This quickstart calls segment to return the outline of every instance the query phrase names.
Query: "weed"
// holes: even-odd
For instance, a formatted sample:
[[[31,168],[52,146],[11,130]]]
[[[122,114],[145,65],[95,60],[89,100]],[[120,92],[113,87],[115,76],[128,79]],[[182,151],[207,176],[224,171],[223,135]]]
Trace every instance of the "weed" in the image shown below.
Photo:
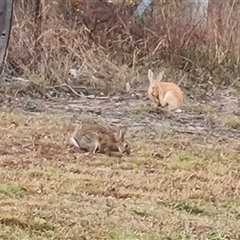
[[[132,209],[132,211],[133,213],[142,217],[147,215],[146,212],[138,209]]]
[[[2,195],[15,197],[19,197],[21,198],[25,196],[26,192],[26,190],[20,187],[13,184],[1,184],[0,187],[0,192]]]
[[[186,210],[184,211],[191,213],[189,214],[194,214],[198,215],[199,214],[204,213],[204,209],[194,204],[194,205],[186,201],[180,201],[182,202],[178,202],[176,206],[177,209],[180,210]]]

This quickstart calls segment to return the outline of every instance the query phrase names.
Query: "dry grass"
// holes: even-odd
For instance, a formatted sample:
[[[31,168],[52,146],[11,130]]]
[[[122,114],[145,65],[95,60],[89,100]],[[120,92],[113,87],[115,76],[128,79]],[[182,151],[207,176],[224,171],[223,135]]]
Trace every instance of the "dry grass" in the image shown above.
[[[29,115],[19,110],[11,112],[1,109],[0,128],[5,128],[14,123],[15,125],[8,130],[1,130],[0,189],[1,212],[0,221],[1,228],[0,233],[1,239],[122,239],[239,239],[239,215],[239,156],[233,148],[236,142],[222,143],[197,141],[187,135],[170,133],[162,139],[148,140],[139,135],[133,140],[133,152],[131,156],[121,160],[100,155],[92,156],[77,151],[68,145],[68,136],[74,129],[58,115],[36,114]]]
[[[167,4],[161,0],[144,15],[143,19],[133,20],[132,15],[137,6],[126,4],[117,4],[92,1],[82,1],[81,11],[76,11],[69,1],[43,1],[45,5],[40,6],[40,19],[32,14],[37,8],[32,4],[25,5],[24,1],[15,1],[14,22],[10,43],[7,68],[15,75],[22,76],[42,86],[66,83],[85,93],[96,89],[106,95],[124,90],[127,80],[133,88],[143,83],[140,77],[134,78],[137,74],[144,75],[149,67],[154,68],[165,67],[169,69],[170,80],[178,82],[182,78],[181,83],[187,90],[198,84],[217,83],[222,85],[234,82],[238,76],[239,46],[238,42],[239,34],[237,30],[239,26],[239,7],[235,0],[227,7],[223,4],[210,4],[208,24],[202,30],[195,26],[187,26],[179,22],[182,11],[180,1],[173,1]],[[79,76],[75,79],[68,76],[71,68],[79,70]],[[220,21],[217,14],[220,14]]]
[[[239,117],[233,116],[229,116],[227,120],[225,121],[225,125],[230,128],[235,129],[239,129],[240,127],[240,122]]]
[[[159,117],[162,133],[159,137],[148,138],[140,133],[132,135],[133,152],[130,156],[120,160],[102,155],[87,155],[76,150],[68,144],[68,137],[75,130],[64,117],[67,110],[58,115],[43,113],[28,113],[18,109],[12,110],[1,108],[0,125],[0,202],[0,239],[58,239],[81,240],[88,239],[113,239],[117,240],[158,239],[205,239],[218,240],[240,238],[239,203],[239,148],[237,140],[226,141],[210,135],[211,131],[201,137],[202,126],[197,123],[200,114],[202,123],[225,126],[229,128],[229,136],[233,135],[237,136],[235,129],[239,128],[239,121],[233,117],[226,120],[219,118],[228,116],[226,111],[217,119],[208,118],[208,114],[218,116],[221,107],[212,103],[185,106],[185,111],[191,113],[190,120],[175,119],[175,133],[172,129],[170,120],[164,121]],[[20,0],[15,2],[14,20],[8,58],[7,66],[13,75],[23,77],[30,80],[18,85],[16,92],[45,96],[45,90],[57,91],[59,89],[48,87],[65,83],[87,94],[96,90],[106,95],[114,93],[119,95],[125,88],[125,84],[128,80],[133,89],[139,85],[146,91],[141,75],[146,75],[147,68],[167,67],[166,76],[182,85],[185,93],[192,97],[197,93],[205,98],[203,88],[215,92],[215,84],[236,83],[239,70],[239,46],[238,42],[239,10],[236,5],[229,11],[224,7],[220,24],[213,13],[205,30],[200,30],[195,26],[187,27],[179,24],[179,1],[168,2],[159,0],[152,11],[148,11],[144,18],[135,22],[130,17],[135,9],[134,5],[122,8],[118,5],[106,4],[95,1],[84,1],[90,5],[83,5],[83,12],[75,12],[68,1],[43,1],[41,24],[36,26],[33,14],[35,7]],[[152,110],[150,105],[137,106],[133,110],[123,113],[137,119],[147,118]],[[77,79],[68,76],[71,68],[80,70]],[[19,99],[19,104],[29,110],[28,102]],[[42,102],[35,98],[31,102],[33,108]],[[119,110],[113,102],[108,111]],[[197,125],[194,130],[189,129],[193,124]],[[91,105],[90,101],[81,105]],[[94,24],[99,21],[94,30]],[[210,10],[216,9],[213,5]],[[83,14],[86,9],[88,14]],[[232,102],[228,100],[230,107]]]

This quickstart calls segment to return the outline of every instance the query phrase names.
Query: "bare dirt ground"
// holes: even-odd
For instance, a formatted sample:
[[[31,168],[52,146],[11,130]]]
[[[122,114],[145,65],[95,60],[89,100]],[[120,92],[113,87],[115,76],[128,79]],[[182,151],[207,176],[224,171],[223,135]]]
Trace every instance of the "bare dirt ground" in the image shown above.
[[[157,111],[152,107],[144,94],[133,97],[123,97],[117,100],[85,100],[53,99],[48,101],[27,97],[2,101],[0,124],[1,141],[0,150],[0,201],[0,239],[70,239],[74,240],[87,239],[114,239],[118,240],[153,239],[240,239],[240,183],[239,130],[240,126],[238,100],[235,93],[225,91],[212,97],[205,95],[199,98],[186,98],[183,114],[168,115],[163,111]],[[102,155],[86,155],[68,144],[68,139],[79,122],[93,120],[103,123],[129,126],[127,138],[132,144],[131,156],[118,159]]]

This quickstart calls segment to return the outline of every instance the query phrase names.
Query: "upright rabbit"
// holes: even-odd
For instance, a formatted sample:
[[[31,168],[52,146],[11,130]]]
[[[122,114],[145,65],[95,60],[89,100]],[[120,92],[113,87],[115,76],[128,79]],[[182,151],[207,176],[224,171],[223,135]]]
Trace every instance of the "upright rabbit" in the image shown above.
[[[181,90],[176,84],[169,82],[161,82],[162,79],[164,75],[164,71],[160,72],[158,76],[155,79],[153,73],[151,69],[149,69],[148,72],[148,76],[150,83],[148,90],[148,95],[150,100],[151,100],[155,103],[157,107],[161,107],[165,108],[166,106],[169,111],[183,112],[181,108],[183,104],[183,94]]]
[[[85,151],[89,151],[94,154],[97,152],[103,153],[112,156],[121,156],[125,154],[128,155],[130,154],[130,145],[124,140],[124,136],[126,132],[126,127],[117,128],[115,132],[113,129],[109,129],[99,124],[84,124],[75,134],[75,136],[70,138],[70,142],[75,146]]]

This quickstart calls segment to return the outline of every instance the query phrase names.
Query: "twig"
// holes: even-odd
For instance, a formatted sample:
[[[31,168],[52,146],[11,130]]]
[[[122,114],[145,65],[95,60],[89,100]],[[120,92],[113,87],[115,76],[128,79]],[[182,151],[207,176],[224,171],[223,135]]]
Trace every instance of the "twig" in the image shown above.
[[[236,82],[238,82],[240,79],[240,78],[236,78],[232,83],[231,85],[230,83],[230,86],[234,86]]]
[[[11,125],[5,128],[1,127],[0,126],[0,130],[8,130],[13,127],[17,125],[14,123],[11,124]]]
[[[9,81],[16,80],[14,81],[19,81],[23,82],[28,83],[31,81],[29,80],[18,77],[16,77],[8,78],[4,77],[5,80]]]
[[[181,84],[185,77],[184,75],[179,81],[178,84],[179,86]]]
[[[90,99],[105,100],[109,100],[109,97],[103,97],[91,96],[87,96],[83,94],[84,93],[79,94],[70,86],[69,85],[64,83],[64,84],[57,85],[53,86],[45,87],[47,89],[55,89],[63,87],[66,87],[71,90],[73,94],[79,97],[85,98],[86,99]],[[27,83],[32,82],[29,80],[17,77],[12,77],[14,78],[6,78],[4,79],[10,81],[12,80],[19,81]],[[84,89],[86,88],[81,88]],[[78,86],[77,88],[79,88]]]
[[[82,125],[78,124],[77,124],[76,128],[73,134],[73,137],[75,137],[79,129],[82,129],[82,126],[84,125],[80,124]]]
[[[67,84],[61,84],[59,85],[52,86],[50,87],[46,87],[49,89],[54,89],[64,87],[66,87],[71,90],[73,94],[79,97],[86,98],[86,99],[90,99],[105,100],[109,100],[109,97],[101,97],[91,96],[87,96],[82,93],[80,94],[75,91],[72,87]]]

